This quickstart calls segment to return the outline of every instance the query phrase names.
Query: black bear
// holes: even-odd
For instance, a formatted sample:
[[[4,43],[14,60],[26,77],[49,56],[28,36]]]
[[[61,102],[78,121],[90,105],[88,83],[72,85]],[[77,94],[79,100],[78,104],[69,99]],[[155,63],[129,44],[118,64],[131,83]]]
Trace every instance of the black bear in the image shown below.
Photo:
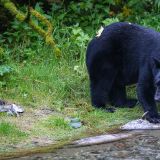
[[[146,118],[149,122],[154,123],[160,123],[160,116],[157,109],[156,105],[156,101],[160,100],[160,33],[148,28],[138,25],[125,22],[117,22],[105,27],[103,31],[99,37],[92,39],[88,46],[87,50],[86,59],[86,63],[89,75],[90,83],[91,97],[92,105],[99,108],[104,108],[107,103],[109,103],[115,106],[120,107],[124,106],[128,107],[132,107],[137,104],[137,99],[127,99],[126,92],[126,85],[137,83],[137,91],[138,99],[144,110],[146,114]]]

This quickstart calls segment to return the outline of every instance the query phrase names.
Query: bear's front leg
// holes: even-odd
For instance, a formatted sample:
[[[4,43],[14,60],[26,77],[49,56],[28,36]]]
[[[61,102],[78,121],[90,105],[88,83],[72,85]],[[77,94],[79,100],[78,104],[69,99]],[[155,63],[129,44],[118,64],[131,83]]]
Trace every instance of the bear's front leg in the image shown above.
[[[143,81],[143,82],[141,81],[138,85],[137,89],[138,95],[138,99],[142,106],[144,110],[144,111],[146,114],[145,118],[151,123],[160,123],[160,115],[159,117],[156,105],[154,98],[155,93],[155,89],[153,85],[153,83],[151,83],[148,81]]]

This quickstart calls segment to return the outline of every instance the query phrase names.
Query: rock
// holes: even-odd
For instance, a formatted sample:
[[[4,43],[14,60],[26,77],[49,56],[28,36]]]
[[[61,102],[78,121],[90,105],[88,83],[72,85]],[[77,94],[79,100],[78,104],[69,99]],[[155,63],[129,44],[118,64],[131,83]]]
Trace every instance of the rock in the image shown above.
[[[160,159],[160,153],[158,153],[156,157],[156,159]]]
[[[3,104],[5,105],[0,105],[0,112],[7,112],[8,115],[14,115],[19,116],[19,113],[23,113],[24,111],[25,110],[21,107],[17,105],[13,104]]]
[[[138,120],[134,120],[130,122],[129,122],[126,124],[120,127],[120,129],[125,130],[149,130],[160,129],[160,123],[155,124],[151,123],[146,120],[140,119],[136,119]]]
[[[70,121],[69,126],[70,126],[75,129],[80,128],[82,125],[82,123],[81,123],[79,118],[70,118]]]
[[[14,112],[23,113],[24,111],[24,109],[19,106],[15,105],[16,104],[11,104],[11,111]]]

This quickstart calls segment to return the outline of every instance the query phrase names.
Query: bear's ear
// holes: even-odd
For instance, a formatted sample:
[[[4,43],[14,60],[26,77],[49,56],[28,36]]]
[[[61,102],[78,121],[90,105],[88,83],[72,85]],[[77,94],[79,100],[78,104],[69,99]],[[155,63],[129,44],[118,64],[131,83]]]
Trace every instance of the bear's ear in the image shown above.
[[[160,68],[160,59],[156,58],[152,58],[154,59],[154,63],[157,68]]]

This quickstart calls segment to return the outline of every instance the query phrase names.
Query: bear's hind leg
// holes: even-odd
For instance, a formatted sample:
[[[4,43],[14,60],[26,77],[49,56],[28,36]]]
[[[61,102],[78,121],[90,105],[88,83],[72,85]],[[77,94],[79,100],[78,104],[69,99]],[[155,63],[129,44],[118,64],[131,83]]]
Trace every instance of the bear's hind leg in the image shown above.
[[[97,83],[91,82],[90,87],[91,85],[91,96],[92,106],[96,107],[97,108],[105,108],[106,102],[107,104],[107,99],[108,99],[107,97],[106,86],[101,83],[103,82],[99,82]]]
[[[132,108],[136,106],[138,104],[138,100],[134,98],[130,98],[129,100],[127,97],[125,105],[123,105],[129,108]]]
[[[106,105],[109,101],[108,102],[109,98],[109,93],[113,85],[114,80],[116,76],[116,71],[114,70],[113,69],[111,73],[111,71],[106,69],[107,70],[103,70],[103,72],[99,73],[96,78],[90,78],[91,82],[90,80],[91,97],[92,105],[93,106],[97,108],[105,108]]]

